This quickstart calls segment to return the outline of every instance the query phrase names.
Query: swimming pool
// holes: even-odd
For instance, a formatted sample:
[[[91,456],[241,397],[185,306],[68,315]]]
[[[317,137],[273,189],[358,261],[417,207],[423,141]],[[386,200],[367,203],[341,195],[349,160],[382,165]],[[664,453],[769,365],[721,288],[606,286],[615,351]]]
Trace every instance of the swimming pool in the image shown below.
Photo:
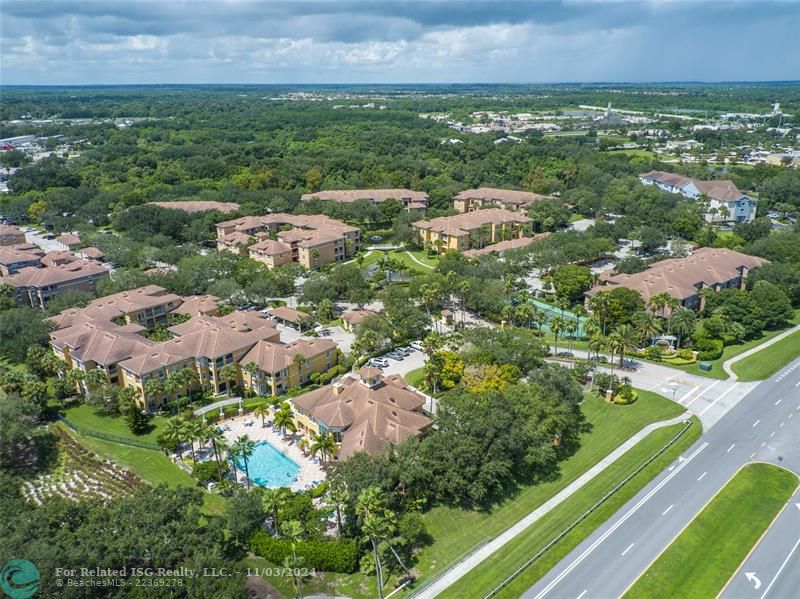
[[[270,487],[288,487],[297,479],[300,469],[299,465],[268,442],[264,441],[256,443],[253,455],[248,460],[248,469],[251,482],[259,486]],[[240,457],[236,457],[235,462],[237,468],[244,472],[244,463]]]

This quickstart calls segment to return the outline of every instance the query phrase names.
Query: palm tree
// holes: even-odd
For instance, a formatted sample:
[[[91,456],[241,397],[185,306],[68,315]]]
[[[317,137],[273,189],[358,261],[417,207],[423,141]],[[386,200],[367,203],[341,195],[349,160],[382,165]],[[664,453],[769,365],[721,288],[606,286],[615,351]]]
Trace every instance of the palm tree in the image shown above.
[[[106,372],[99,368],[93,368],[86,371],[85,378],[85,382],[88,390],[92,391],[97,389],[107,382]]]
[[[158,379],[152,378],[144,383],[143,389],[144,391],[145,397],[150,398],[161,396],[165,391],[164,384]]]
[[[635,323],[636,328],[640,334],[641,343],[643,344],[657,335],[661,333],[663,325],[661,320],[653,314],[644,312],[640,312],[637,316]]]
[[[219,378],[226,383],[228,397],[232,395],[233,385],[232,383],[238,379],[239,373],[238,367],[234,364],[228,364],[220,369],[218,373]]]
[[[596,333],[592,335],[589,341],[589,346],[590,350],[594,350],[597,357],[599,361],[600,351],[606,346],[606,340],[600,333]]]
[[[283,402],[280,407],[275,413],[273,419],[274,423],[281,428],[282,435],[286,437],[286,431],[289,430],[293,432],[297,430],[296,427],[292,411],[288,403]]]
[[[249,467],[249,459],[253,454],[255,450],[255,442],[250,439],[246,434],[237,438],[231,447],[229,452],[233,455],[241,458],[243,462],[245,471],[247,485],[247,489],[250,490]]]
[[[171,402],[175,402],[177,391],[183,387],[183,380],[180,371],[170,371],[167,375],[163,385],[164,389],[167,393],[171,401]],[[173,403],[173,407],[176,408],[178,407]],[[177,412],[177,409],[173,411]]]
[[[620,367],[622,367],[625,353],[636,346],[638,342],[639,336],[636,331],[631,325],[623,324],[617,327],[616,331],[619,337],[617,348],[620,354]]]
[[[326,457],[332,454],[336,444],[333,436],[329,431],[324,431],[319,434],[314,436],[313,442],[310,448],[312,455],[320,454],[323,468],[326,466]]]
[[[193,462],[196,462],[195,450],[194,449],[194,442],[201,439],[203,428],[202,422],[198,420],[184,420],[183,429],[184,438],[190,441],[191,454]]]
[[[696,316],[695,312],[689,309],[680,307],[676,309],[671,315],[669,319],[669,324],[670,328],[678,337],[677,347],[680,347],[681,339],[690,336],[693,332],[695,328]]]
[[[531,304],[527,303],[521,303],[517,308],[515,314],[516,318],[520,323],[524,323],[528,329],[531,327],[531,323],[534,319],[535,315],[535,308]]]
[[[222,479],[221,459],[220,455],[225,446],[225,437],[223,432],[215,425],[208,425],[203,430],[204,441],[211,441],[215,458],[218,468],[219,479]]]
[[[613,389],[614,377],[614,356],[619,350],[621,356],[624,356],[624,352],[622,351],[623,343],[620,335],[616,330],[607,337],[607,345],[611,354],[610,364],[611,374],[611,381],[610,385]]]
[[[185,438],[185,421],[178,418],[172,418],[166,424],[164,433],[167,440],[174,442],[179,452],[179,458],[182,459],[182,450],[181,443]]]
[[[549,321],[548,325],[555,338],[555,348],[554,355],[558,355],[558,340],[560,335],[565,329],[566,323],[563,317],[559,316],[555,316]]]
[[[439,350],[444,346],[445,340],[444,336],[436,332],[431,332],[422,340],[423,352],[427,355],[429,359]]]
[[[565,330],[568,335],[568,350],[571,355],[574,339],[575,334],[578,329],[577,321],[574,319],[568,319],[565,326]]]
[[[429,285],[425,284],[421,285],[419,289],[419,294],[423,301],[429,321],[431,320],[431,308],[438,298],[441,292],[438,285],[434,283]]]
[[[190,367],[184,367],[179,371],[181,386],[185,391],[188,396],[191,388],[200,383],[200,379],[197,369]]]
[[[658,310],[661,314],[661,317],[664,318],[664,311],[669,301],[670,295],[666,292],[661,292],[650,297],[647,303],[654,313]]]
[[[279,510],[284,506],[290,494],[288,489],[281,487],[282,488],[265,489],[262,496],[262,507],[264,511],[272,516],[273,522],[273,526],[276,532],[279,532],[278,521]]]
[[[271,410],[269,404],[265,402],[259,405],[254,409],[253,414],[257,417],[261,417],[262,423],[262,427],[266,427],[266,417],[270,415]]]
[[[384,507],[383,493],[378,487],[369,487],[360,494],[356,503],[356,511],[361,521],[361,529],[372,546],[376,569],[378,598],[383,599],[383,569],[380,561],[379,542],[389,534],[391,526],[391,519],[395,515]]]
[[[297,366],[298,370],[298,385],[302,382],[302,378],[303,370],[306,365],[308,360],[303,354],[298,352],[293,357],[293,363]]]
[[[342,510],[348,505],[350,498],[350,493],[345,487],[341,486],[339,487],[329,488],[328,504],[335,509],[337,524],[337,529],[340,536],[342,533]]]
[[[256,382],[256,378],[260,371],[259,365],[255,362],[251,361],[246,364],[242,367],[243,372],[247,373],[249,376],[250,384],[249,389],[256,393],[257,393],[256,388],[257,389],[255,382]]]
[[[78,389],[80,387],[80,383],[85,380],[85,373],[81,369],[73,368],[66,373],[66,380],[69,385],[74,389]],[[10,373],[15,371],[11,371],[5,375],[7,377]]]
[[[284,536],[291,541],[292,553],[292,563],[295,564],[299,563],[296,550],[297,542],[302,539],[305,533],[304,527],[301,522],[294,520],[284,522],[281,528]],[[293,579],[298,592],[298,598],[303,599],[302,578],[299,574],[299,568],[293,566],[291,569]]]

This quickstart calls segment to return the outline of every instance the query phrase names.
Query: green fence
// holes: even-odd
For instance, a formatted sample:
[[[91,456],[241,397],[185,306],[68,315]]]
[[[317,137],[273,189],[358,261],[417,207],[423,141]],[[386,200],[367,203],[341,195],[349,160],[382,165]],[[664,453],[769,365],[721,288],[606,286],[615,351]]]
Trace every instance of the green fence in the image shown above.
[[[72,430],[85,435],[96,438],[117,443],[150,450],[161,451],[161,447],[155,443],[122,437],[87,428],[73,423],[64,416],[59,415],[58,419],[65,424]]]

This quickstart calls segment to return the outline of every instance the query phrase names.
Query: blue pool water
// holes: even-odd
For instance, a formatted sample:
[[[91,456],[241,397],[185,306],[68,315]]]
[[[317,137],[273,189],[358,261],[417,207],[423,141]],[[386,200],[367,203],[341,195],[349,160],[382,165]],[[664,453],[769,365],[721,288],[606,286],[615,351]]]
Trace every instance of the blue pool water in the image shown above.
[[[249,474],[251,482],[259,486],[270,487],[288,487],[296,480],[300,469],[299,465],[265,440],[256,444],[254,452],[248,461]],[[244,472],[244,462],[238,456],[235,460],[238,469]]]

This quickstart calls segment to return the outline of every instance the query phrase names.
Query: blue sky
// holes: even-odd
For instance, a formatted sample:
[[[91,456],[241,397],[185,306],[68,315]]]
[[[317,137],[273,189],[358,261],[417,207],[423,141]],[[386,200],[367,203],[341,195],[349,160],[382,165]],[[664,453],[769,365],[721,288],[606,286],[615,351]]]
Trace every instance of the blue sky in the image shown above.
[[[4,84],[238,83],[543,82],[582,81],[800,80],[800,2],[793,0],[700,0],[404,1],[371,1],[157,0],[3,0],[0,6],[0,81]]]

